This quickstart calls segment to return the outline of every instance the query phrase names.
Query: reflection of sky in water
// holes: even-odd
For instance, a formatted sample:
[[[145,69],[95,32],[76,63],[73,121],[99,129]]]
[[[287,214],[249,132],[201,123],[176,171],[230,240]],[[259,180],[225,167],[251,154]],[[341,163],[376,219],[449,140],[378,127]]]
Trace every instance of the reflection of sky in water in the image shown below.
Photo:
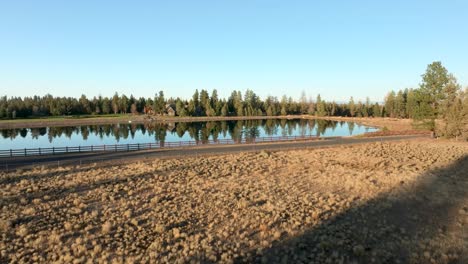
[[[118,132],[122,136],[117,140],[113,134],[108,135],[104,134],[102,138],[94,132],[90,132],[86,140],[84,140],[79,127],[74,129],[69,138],[64,132],[59,136],[52,137],[52,142],[49,141],[49,128],[43,131],[44,135],[38,135],[35,129],[37,137],[33,138],[31,129],[27,129],[17,135],[14,139],[6,138],[0,135],[0,149],[17,149],[28,148],[51,147],[78,146],[96,145],[125,144],[157,142],[155,135],[158,131],[143,133],[139,125],[133,135],[131,131],[127,133]],[[310,135],[317,136],[319,127],[317,121],[312,128],[310,123],[290,120],[287,122],[278,121],[267,126],[264,121],[261,125],[255,126],[233,126],[237,129],[234,133],[243,138],[264,137],[295,136]],[[377,131],[376,129],[352,123],[342,122],[337,122],[335,126],[327,127],[323,125],[320,128],[321,131],[320,136],[345,136],[361,134],[367,132]],[[166,131],[165,142],[189,141],[194,140],[187,130],[180,138],[175,129],[172,131]],[[217,139],[232,139],[231,131],[223,131],[218,127],[219,134]],[[213,135],[209,135],[209,139],[213,140]],[[124,128],[114,131],[120,131],[125,130],[125,126]],[[123,138],[126,133],[128,138]],[[204,134],[200,130],[199,135]],[[110,131],[114,132],[112,126]]]

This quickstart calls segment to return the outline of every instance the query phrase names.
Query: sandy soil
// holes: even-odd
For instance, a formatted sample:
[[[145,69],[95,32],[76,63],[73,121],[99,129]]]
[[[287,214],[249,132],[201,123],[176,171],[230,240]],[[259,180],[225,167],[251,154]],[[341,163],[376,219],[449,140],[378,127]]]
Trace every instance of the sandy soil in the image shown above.
[[[251,153],[195,158],[155,160],[147,162],[103,167],[69,167],[0,173],[0,234],[0,263],[16,262],[99,263],[145,263],[149,262],[168,263],[254,262],[263,263],[395,263],[468,263],[468,144],[431,140],[394,143],[379,143],[322,149]]]
[[[368,126],[372,126],[381,128],[385,128],[390,131],[415,131],[413,125],[413,119],[404,119],[392,118],[384,117],[386,118],[374,117],[367,118],[363,117],[362,118],[356,117],[317,117],[303,116],[309,118],[315,118],[331,120],[340,121],[344,121],[355,122],[364,125]]]

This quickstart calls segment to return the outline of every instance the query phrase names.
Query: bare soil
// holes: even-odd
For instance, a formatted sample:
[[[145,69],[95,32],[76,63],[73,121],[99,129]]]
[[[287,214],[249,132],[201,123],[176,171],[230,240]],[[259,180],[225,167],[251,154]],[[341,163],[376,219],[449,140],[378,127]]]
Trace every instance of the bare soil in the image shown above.
[[[380,117],[325,117],[303,116],[310,118],[316,118],[329,120],[342,121],[355,122],[363,125],[384,128],[389,131],[415,131],[413,125],[413,120],[411,119],[387,118],[389,117],[382,118]]]
[[[395,143],[377,143],[320,149],[251,153],[159,160],[110,166],[66,167],[55,169],[38,168],[34,170],[0,173],[0,263],[12,263],[82,263],[90,261],[94,263],[181,263],[244,262],[269,263],[468,263],[468,143],[431,140],[420,140]]]
[[[381,130],[379,131],[366,133],[361,136],[370,137],[375,137],[390,136],[394,136],[413,135],[423,135],[430,136],[431,134],[431,132],[426,130],[391,130],[385,131]]]

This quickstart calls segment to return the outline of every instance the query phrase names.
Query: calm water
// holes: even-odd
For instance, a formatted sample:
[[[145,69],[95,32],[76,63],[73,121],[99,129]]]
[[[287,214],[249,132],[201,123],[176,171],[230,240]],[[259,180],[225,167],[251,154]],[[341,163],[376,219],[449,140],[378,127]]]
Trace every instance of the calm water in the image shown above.
[[[206,142],[207,140],[228,139],[241,140],[261,137],[298,136],[310,135],[321,136],[344,136],[355,135],[375,131],[376,129],[348,122],[341,122],[325,120],[282,120],[257,120],[202,122],[156,124],[126,124],[96,125],[65,127],[49,127],[0,130],[0,149],[78,146],[112,144],[143,143],[158,142],[197,141]]]

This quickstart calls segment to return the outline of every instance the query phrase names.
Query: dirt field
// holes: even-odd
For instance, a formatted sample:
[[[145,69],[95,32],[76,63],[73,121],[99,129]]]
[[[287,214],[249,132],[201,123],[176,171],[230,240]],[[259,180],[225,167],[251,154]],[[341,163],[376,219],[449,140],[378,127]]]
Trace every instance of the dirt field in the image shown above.
[[[174,263],[247,262],[270,263],[414,263],[468,263],[468,144],[433,140],[420,140],[397,143],[376,143],[353,146],[279,152],[263,152],[196,158],[162,160],[105,167],[70,167],[0,173],[1,240],[0,245],[0,262],[85,263],[90,260],[94,262],[135,263],[146,262]]]
[[[413,125],[413,120],[411,119],[385,118],[381,118],[377,117],[373,118],[345,117],[317,117],[303,116],[309,118],[316,118],[329,120],[342,121],[355,122],[364,125],[369,126],[373,126],[381,128],[385,128],[384,127],[390,131],[414,131]]]

